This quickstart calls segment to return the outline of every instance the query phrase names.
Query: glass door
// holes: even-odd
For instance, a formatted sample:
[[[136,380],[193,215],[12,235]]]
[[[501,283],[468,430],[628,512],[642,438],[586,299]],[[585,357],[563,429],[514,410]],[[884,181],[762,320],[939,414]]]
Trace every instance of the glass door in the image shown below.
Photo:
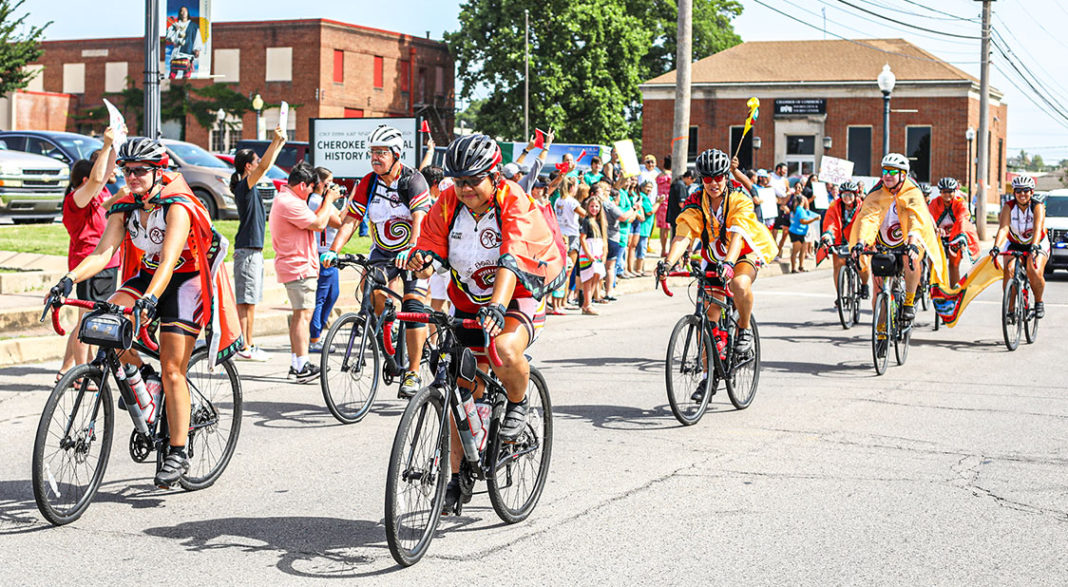
[[[786,135],[786,155],[785,159],[788,169],[788,175],[793,176],[800,174],[805,175],[813,173],[815,168],[815,135]]]

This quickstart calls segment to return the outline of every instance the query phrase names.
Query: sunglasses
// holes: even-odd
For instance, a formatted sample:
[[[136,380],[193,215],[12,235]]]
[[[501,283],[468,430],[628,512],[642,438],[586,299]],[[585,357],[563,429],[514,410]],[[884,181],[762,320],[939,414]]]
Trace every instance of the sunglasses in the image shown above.
[[[721,182],[726,178],[726,174],[718,174],[720,175],[708,176],[703,176],[702,179],[703,183],[708,184],[715,182]]]
[[[940,193],[945,194],[951,194],[955,192],[955,190],[940,190]]]
[[[905,173],[899,169],[882,169],[882,175],[887,176],[892,176],[899,175]]]
[[[122,174],[127,177],[138,177],[138,178],[146,176],[150,172],[155,169],[152,167],[122,167]]]
[[[484,181],[489,175],[478,175],[480,176],[464,177],[459,177],[453,178],[453,182],[457,190],[467,187],[474,189]]]
[[[1017,188],[1012,191],[1017,194],[1026,193],[1030,193],[1034,191],[1030,188]]]
[[[391,149],[371,149],[369,152],[371,157],[377,157],[381,158],[391,153]]]

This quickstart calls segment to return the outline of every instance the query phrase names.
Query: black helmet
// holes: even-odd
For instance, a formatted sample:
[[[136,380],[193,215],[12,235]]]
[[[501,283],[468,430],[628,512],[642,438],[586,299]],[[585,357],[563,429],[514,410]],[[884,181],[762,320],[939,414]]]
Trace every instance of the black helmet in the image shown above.
[[[698,157],[695,164],[697,172],[704,177],[710,177],[720,175],[724,175],[730,170],[731,158],[725,153],[717,149],[709,149],[702,152]]]
[[[473,134],[460,137],[453,141],[447,148],[444,160],[444,175],[448,177],[461,177],[474,176],[493,171],[502,162],[502,154],[497,142],[484,134]]]
[[[123,167],[126,163],[133,162],[145,163],[157,167],[167,167],[169,163],[169,157],[165,148],[158,140],[142,137],[140,138],[131,138],[120,146],[117,155],[117,164]]]
[[[944,177],[939,181],[937,185],[940,191],[944,190],[948,191],[957,190],[959,186],[959,184],[957,180],[951,177]]]

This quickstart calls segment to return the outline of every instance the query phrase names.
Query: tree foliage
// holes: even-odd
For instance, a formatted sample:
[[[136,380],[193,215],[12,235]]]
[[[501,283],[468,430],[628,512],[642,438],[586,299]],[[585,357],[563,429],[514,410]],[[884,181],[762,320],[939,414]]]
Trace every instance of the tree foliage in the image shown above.
[[[25,22],[28,15],[16,16],[16,12],[26,0],[19,0],[13,4],[8,0],[0,0],[0,95],[6,95],[13,91],[24,88],[33,78],[35,73],[24,68],[27,64],[37,61],[43,53],[40,44],[45,29],[50,25],[51,21],[40,27],[26,27]]]
[[[637,85],[674,67],[678,10],[674,0],[546,0],[536,5],[516,0],[468,0],[460,7],[460,31],[444,35],[456,61],[464,100],[489,91],[468,114],[480,132],[520,140],[523,132],[524,8],[530,8],[530,128],[556,129],[559,142],[601,142],[640,137],[641,96]],[[740,42],[729,20],[741,12],[741,5],[732,0],[696,0],[694,4],[694,57],[701,58]]]

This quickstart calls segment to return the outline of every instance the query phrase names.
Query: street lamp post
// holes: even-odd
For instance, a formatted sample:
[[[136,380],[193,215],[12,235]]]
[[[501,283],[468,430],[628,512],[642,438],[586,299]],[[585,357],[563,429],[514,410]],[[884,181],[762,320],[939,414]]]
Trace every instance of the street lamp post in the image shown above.
[[[754,149],[754,153],[752,165],[753,168],[759,168],[758,161],[758,153],[762,145],[762,141],[761,137],[757,136],[752,136],[752,148]]]
[[[966,131],[965,136],[967,143],[967,167],[966,167],[968,191],[968,199],[969,209],[974,217],[974,208],[975,196],[972,189],[972,180],[974,175],[973,168],[972,145],[975,138],[975,130],[970,125]]]
[[[884,102],[883,129],[883,156],[889,154],[890,136],[889,120],[890,116],[890,98],[896,81],[896,77],[892,72],[889,65],[885,64],[881,72],[877,78],[877,84],[883,95]]]
[[[256,94],[252,100],[252,106],[256,113],[256,140],[265,140],[265,134],[264,123],[262,114],[262,110],[264,106],[264,102],[260,94]]]

